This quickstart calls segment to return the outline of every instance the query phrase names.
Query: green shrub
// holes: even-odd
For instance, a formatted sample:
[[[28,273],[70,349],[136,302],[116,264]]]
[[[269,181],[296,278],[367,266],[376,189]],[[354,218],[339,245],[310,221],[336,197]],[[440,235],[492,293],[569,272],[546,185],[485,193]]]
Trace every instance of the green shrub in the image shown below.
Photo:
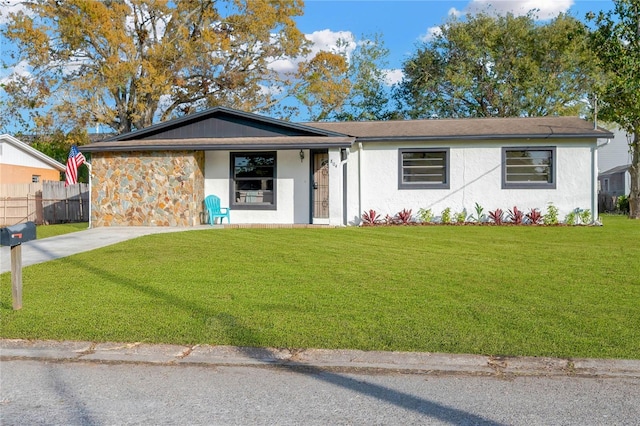
[[[558,208],[551,203],[549,203],[546,214],[543,215],[543,218],[544,224],[549,225],[554,225],[558,223]]]
[[[464,223],[466,220],[467,215],[466,210],[464,210],[462,211],[454,214],[455,222],[458,223]]]
[[[433,221],[433,214],[431,209],[428,209],[420,208],[418,212],[418,217],[420,221],[424,223],[428,223]]]
[[[476,222],[483,222],[485,218],[485,215],[483,214],[484,208],[481,206],[476,202],[475,205],[475,216],[471,215],[471,220],[475,221]]]
[[[444,209],[441,214],[441,222],[444,223],[450,223],[451,221],[452,216],[451,215],[451,208],[448,207]]]
[[[623,213],[628,214],[630,210],[629,201],[629,197],[624,195],[622,196],[617,197],[616,204],[616,208],[619,212]]]

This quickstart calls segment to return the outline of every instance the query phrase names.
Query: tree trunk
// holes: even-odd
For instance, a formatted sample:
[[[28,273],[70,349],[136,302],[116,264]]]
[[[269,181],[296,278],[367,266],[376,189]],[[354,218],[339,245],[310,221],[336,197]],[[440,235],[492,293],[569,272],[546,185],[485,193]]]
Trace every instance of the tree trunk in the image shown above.
[[[630,212],[629,217],[633,219],[640,219],[640,127],[637,127],[633,133],[633,140],[630,145],[630,149],[632,153],[632,160],[630,170],[631,183],[629,201]]]

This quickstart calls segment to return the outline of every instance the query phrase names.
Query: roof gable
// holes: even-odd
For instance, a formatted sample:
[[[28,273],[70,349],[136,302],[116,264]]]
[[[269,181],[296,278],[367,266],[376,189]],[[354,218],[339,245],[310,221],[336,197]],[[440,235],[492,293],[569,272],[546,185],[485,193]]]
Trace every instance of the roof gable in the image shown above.
[[[288,122],[221,107],[217,107],[204,111],[154,125],[141,130],[111,137],[106,141],[149,140],[195,139],[214,138],[244,138],[290,136],[337,136],[338,134],[332,131]]]
[[[37,160],[47,165],[52,168],[62,172],[66,170],[66,166],[36,149],[32,147],[12,136],[8,134],[2,134],[0,137],[1,141],[9,144],[19,151],[23,152],[24,154]]]

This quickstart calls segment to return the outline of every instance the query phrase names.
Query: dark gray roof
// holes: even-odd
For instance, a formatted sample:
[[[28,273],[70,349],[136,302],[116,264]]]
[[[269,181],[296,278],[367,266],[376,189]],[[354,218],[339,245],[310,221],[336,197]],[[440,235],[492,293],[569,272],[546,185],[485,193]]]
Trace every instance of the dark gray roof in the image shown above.
[[[112,137],[106,140],[85,145],[81,148],[87,152],[178,150],[283,149],[315,149],[335,147],[349,147],[356,141],[371,142],[400,141],[514,139],[581,138],[612,138],[613,134],[577,117],[495,118],[467,119],[448,119],[360,122],[318,122],[297,124],[221,107],[209,110],[165,122],[137,131]]]
[[[280,136],[278,137],[256,137],[173,139],[130,140],[122,141],[105,141],[82,146],[82,150],[88,152],[106,151],[110,152],[121,151],[144,151],[213,150],[245,149],[249,150],[302,149],[315,149],[335,147],[350,147],[356,138],[344,136],[328,136],[324,137],[316,136]]]
[[[616,166],[616,167],[610,169],[599,174],[600,176],[616,174],[618,173],[625,172],[630,169],[631,165],[627,163],[627,165]]]
[[[327,122],[305,123],[309,126],[340,133],[355,137],[360,141],[387,141],[396,139],[409,140],[413,139],[422,140],[473,139],[550,138],[612,138],[614,134],[602,128],[594,129],[594,124],[577,117],[516,117],[514,118],[479,118],[378,121],[346,122]]]

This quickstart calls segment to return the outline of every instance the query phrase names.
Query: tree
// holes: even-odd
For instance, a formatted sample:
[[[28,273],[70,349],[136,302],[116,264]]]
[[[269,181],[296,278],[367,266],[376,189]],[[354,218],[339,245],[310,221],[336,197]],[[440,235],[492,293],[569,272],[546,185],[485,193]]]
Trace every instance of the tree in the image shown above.
[[[596,69],[594,61],[589,53],[586,27],[575,18],[562,14],[545,25],[537,25],[532,15],[517,17],[510,14],[503,16],[479,15],[475,16],[467,15],[465,20],[452,19],[440,27],[441,33],[423,44],[404,64],[405,78],[400,86],[399,96],[405,103],[410,117],[463,117],[575,115],[587,107],[579,101],[589,93]]]
[[[304,80],[298,84],[296,91],[296,98],[307,108],[310,121],[319,121],[327,119],[332,111],[339,110],[350,92],[350,82],[347,77],[347,61],[343,52],[337,52],[319,51],[310,61],[299,63],[299,74],[305,76]]]
[[[34,148],[65,165],[72,145],[80,146],[89,143],[89,137],[85,129],[74,129],[66,134],[60,130],[56,130],[49,134],[43,135],[37,135],[30,146]],[[80,167],[78,171],[78,182],[88,182],[89,174],[87,167]],[[88,160],[90,160],[90,154],[85,154]],[[62,172],[61,174],[61,180],[64,179]]]
[[[379,33],[372,36],[364,36],[362,41],[358,45],[351,55],[347,74],[351,84],[351,90],[341,110],[334,113],[333,119],[340,121],[387,120],[396,117],[390,105],[390,98],[391,90],[386,81],[386,70],[388,66],[387,58],[390,52],[384,45],[384,41]]]
[[[165,0],[34,0],[25,3],[28,12],[14,12],[0,34],[16,45],[12,65],[27,64],[29,73],[12,75],[4,87],[4,108],[17,114],[27,110],[27,116],[15,117],[25,123],[34,122],[37,127],[72,128],[105,124],[121,134],[197,110],[220,105],[246,110],[268,112],[276,110],[283,99],[293,94],[287,90],[308,80],[310,71],[304,68],[283,73],[273,66],[279,61],[293,59],[303,61],[308,51],[307,41],[292,18],[302,14],[302,0],[189,0],[173,2]],[[316,60],[315,69],[334,66],[332,62]]]
[[[640,0],[614,0],[614,10],[606,13],[600,13],[597,17],[593,14],[588,15],[588,19],[595,20],[597,28],[591,32],[591,44],[607,76],[604,86],[599,94],[598,113],[599,117],[607,121],[616,123],[632,137],[629,144],[632,160],[630,169],[631,185],[629,200],[630,218],[640,219],[640,29]]]

